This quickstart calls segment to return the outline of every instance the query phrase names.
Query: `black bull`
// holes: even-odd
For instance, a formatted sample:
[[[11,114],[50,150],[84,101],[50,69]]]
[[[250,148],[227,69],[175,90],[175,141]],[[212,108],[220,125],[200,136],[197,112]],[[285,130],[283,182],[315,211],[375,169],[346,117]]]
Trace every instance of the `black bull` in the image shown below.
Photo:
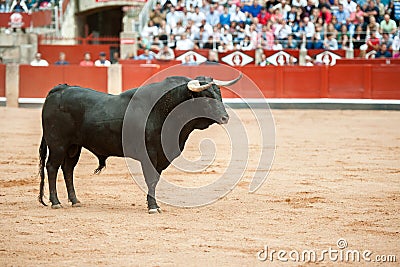
[[[47,169],[50,199],[53,208],[60,208],[61,204],[57,196],[56,183],[57,172],[61,165],[69,199],[74,207],[80,204],[76,196],[73,181],[73,171],[79,159],[82,147],[87,149],[97,156],[100,164],[94,173],[99,173],[106,164],[106,159],[111,156],[122,157],[129,157],[140,161],[145,179],[148,188],[147,201],[149,213],[155,213],[160,210],[155,198],[155,188],[159,179],[161,172],[169,166],[172,160],[180,155],[191,132],[196,129],[204,129],[215,123],[222,124],[227,123],[229,118],[223,105],[219,86],[228,86],[237,82],[241,76],[234,80],[225,82],[206,77],[198,77],[194,80],[184,77],[168,77],[164,81],[147,85],[136,89],[129,90],[119,95],[111,95],[76,86],[60,85],[52,89],[46,98],[42,112],[42,120],[43,134],[39,151],[40,157],[40,184],[39,201],[44,205],[43,197],[44,191],[44,166]],[[177,136],[168,137],[171,141],[178,140],[179,145],[165,155],[161,139],[161,131],[168,114],[180,104],[195,99],[207,99],[196,107],[203,110],[193,110],[193,119],[178,127],[184,126]],[[133,147],[131,151],[124,151],[123,140],[123,128],[126,121],[125,116],[129,117],[130,132],[139,136],[130,139],[129,147]],[[200,117],[196,114],[208,114]],[[49,152],[46,164],[47,148]]]

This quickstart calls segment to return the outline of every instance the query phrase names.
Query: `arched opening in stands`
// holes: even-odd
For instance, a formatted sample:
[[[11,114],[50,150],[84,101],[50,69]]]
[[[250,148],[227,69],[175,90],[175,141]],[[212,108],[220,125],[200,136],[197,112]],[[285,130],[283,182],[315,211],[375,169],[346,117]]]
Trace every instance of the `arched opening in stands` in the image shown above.
[[[94,37],[119,37],[119,35],[122,30],[122,26],[123,12],[121,6],[117,6],[113,7],[109,7],[102,9],[97,9],[90,12],[82,13],[78,15],[78,32],[80,37],[86,37],[90,35]]]

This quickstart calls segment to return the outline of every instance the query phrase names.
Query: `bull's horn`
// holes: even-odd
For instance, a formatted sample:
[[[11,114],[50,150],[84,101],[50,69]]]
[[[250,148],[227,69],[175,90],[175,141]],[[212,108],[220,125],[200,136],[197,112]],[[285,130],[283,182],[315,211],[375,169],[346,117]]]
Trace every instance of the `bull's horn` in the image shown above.
[[[221,81],[214,79],[213,80],[216,85],[221,86],[229,86],[234,84],[239,81],[242,77],[242,73],[240,73],[239,77],[236,78],[236,79],[229,81]]]
[[[187,85],[189,90],[193,91],[194,92],[200,92],[207,89],[213,85],[214,83],[212,82],[205,85],[200,85],[200,82],[197,80],[190,80]]]

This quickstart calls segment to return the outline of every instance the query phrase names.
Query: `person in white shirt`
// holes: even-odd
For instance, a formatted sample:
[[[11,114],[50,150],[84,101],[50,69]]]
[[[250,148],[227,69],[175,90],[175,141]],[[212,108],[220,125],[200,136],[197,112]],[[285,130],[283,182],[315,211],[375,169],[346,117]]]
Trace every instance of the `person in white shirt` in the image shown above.
[[[356,12],[357,4],[357,3],[351,0],[344,0],[341,2],[343,5],[344,9],[348,11],[350,14],[354,12]]]
[[[30,65],[33,66],[49,66],[49,63],[45,60],[41,58],[41,52],[40,54],[39,52],[35,54],[35,59],[32,61],[31,61]]]
[[[194,48],[194,44],[192,40],[188,39],[186,34],[184,34],[180,37],[182,38],[176,42],[176,50],[192,50]]]
[[[99,67],[103,66],[107,66],[107,67],[111,65],[111,62],[110,61],[106,59],[106,53],[104,52],[100,52],[99,57],[99,59],[95,61],[94,65]]]
[[[200,11],[200,9],[201,8],[197,7],[196,6],[195,11],[192,15],[191,13],[191,17],[190,19],[194,22],[196,26],[200,27],[200,26],[202,22],[202,20],[206,20],[206,17],[204,13]]]
[[[236,8],[234,13],[231,13],[231,23],[232,21],[239,22],[244,22],[246,20],[246,16],[244,12],[242,12],[240,7],[239,6],[237,7]]]
[[[166,18],[167,24],[172,28],[176,27],[177,22],[183,20],[183,13],[174,9],[176,8],[172,6],[169,13],[167,13]]]

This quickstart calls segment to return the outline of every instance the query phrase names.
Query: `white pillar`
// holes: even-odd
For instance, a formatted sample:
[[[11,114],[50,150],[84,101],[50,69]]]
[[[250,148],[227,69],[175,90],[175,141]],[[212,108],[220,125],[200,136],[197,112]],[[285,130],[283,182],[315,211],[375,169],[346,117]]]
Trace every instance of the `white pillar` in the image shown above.
[[[6,67],[5,88],[7,101],[6,104],[7,107],[18,107],[19,89],[19,65],[17,64],[7,64]]]
[[[112,65],[108,67],[108,71],[107,73],[108,77],[107,82],[107,90],[109,94],[119,95],[122,91],[122,65],[118,64],[112,64]]]

